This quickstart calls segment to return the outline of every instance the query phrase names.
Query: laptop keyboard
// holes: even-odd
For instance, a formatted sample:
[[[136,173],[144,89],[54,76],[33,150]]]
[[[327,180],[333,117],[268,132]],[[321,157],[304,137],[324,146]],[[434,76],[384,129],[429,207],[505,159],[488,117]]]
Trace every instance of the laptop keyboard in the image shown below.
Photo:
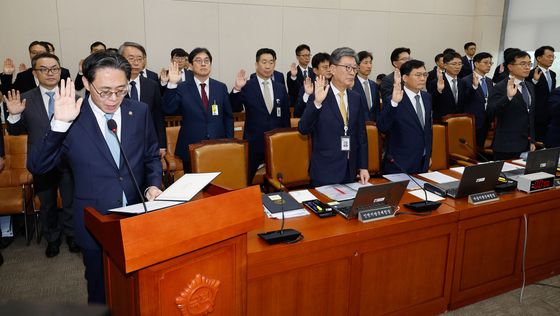
[[[447,189],[447,193],[448,195],[453,197],[457,195],[458,189],[459,188],[452,188],[448,190]]]

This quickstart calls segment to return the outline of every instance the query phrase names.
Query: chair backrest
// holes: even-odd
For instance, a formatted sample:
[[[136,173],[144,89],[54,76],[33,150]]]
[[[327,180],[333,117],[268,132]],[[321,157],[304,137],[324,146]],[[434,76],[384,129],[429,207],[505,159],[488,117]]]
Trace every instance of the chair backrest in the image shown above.
[[[299,123],[300,118],[293,118],[293,116],[290,120],[290,127],[295,128],[297,128]]]
[[[243,188],[248,186],[248,144],[246,140],[228,139],[221,139],[219,140],[208,140],[195,144],[189,145],[190,158],[191,162],[192,172],[196,173],[211,172],[222,172],[212,183],[221,187],[232,190]]]
[[[27,157],[27,135],[14,136],[8,135],[4,136],[5,146],[5,163],[4,170],[0,174],[0,187],[9,187],[20,186],[24,184],[30,184],[32,180],[32,176],[27,169],[26,163]]]
[[[167,148],[170,153],[174,154],[176,148],[175,148],[177,141],[180,128],[180,126],[171,126],[166,128],[167,144]]]
[[[245,121],[245,112],[234,112],[233,115],[234,121]]]
[[[234,121],[234,138],[239,139],[243,139],[244,127],[245,122],[243,121]]]
[[[368,143],[368,171],[372,174],[380,173],[381,169],[382,151],[381,138],[378,130],[374,122],[367,121],[366,124],[366,128]]]
[[[279,184],[277,180],[278,173],[283,174],[283,184],[287,187],[293,187],[308,184],[310,180],[308,170],[310,161],[311,147],[309,136],[300,134],[297,128],[282,128],[275,129],[265,133],[265,148],[266,178],[270,184],[278,188]]]
[[[165,116],[165,126],[168,127],[177,126],[181,126],[182,124],[182,116]]]
[[[456,154],[471,158],[475,160],[477,159],[476,154],[472,149],[476,150],[475,131],[475,120],[472,114],[462,113],[464,114],[454,114],[445,116],[441,119],[447,127],[447,133],[446,133],[448,152],[450,154]],[[468,145],[461,143],[460,139],[464,139]]]
[[[432,153],[431,160],[432,158],[432,163],[429,169],[433,171],[439,170],[448,169],[448,154],[446,138],[446,127],[443,125],[437,124],[432,125],[433,132]]]

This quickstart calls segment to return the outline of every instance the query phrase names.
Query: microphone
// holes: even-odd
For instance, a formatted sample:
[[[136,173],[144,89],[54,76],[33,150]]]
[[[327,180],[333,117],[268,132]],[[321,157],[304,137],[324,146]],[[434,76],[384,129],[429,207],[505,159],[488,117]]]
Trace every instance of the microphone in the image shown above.
[[[115,120],[111,119],[107,121],[107,125],[108,129],[112,132],[116,139],[119,145],[120,151],[124,160],[128,170],[131,176],[136,189],[138,194],[139,194],[143,205],[144,211],[144,213],[147,213],[147,206],[146,206],[144,197],[139,188],[139,186],[136,180],[133,172],[130,166],[129,162],[123,149],[119,137],[118,139],[117,130],[117,124]]]
[[[436,209],[442,204],[439,202],[429,201],[427,197],[427,192],[424,187],[423,187],[400,166],[391,154],[386,154],[386,156],[389,160],[389,162],[395,165],[401,172],[405,174],[417,185],[422,189],[425,195],[425,200],[420,202],[416,202],[404,204],[404,206],[411,209],[416,212],[428,212]]]
[[[293,243],[298,241],[302,239],[303,235],[298,231],[294,229],[284,229],[285,220],[284,209],[284,197],[281,195],[289,194],[287,190],[283,184],[283,174],[279,171],[276,176],[277,179],[280,184],[281,191],[280,195],[282,199],[281,210],[282,216],[281,229],[276,231],[271,231],[257,234],[261,238],[269,244],[284,243]]]
[[[512,180],[507,177],[501,170],[500,172],[500,176],[504,178],[505,182],[501,181],[498,179],[499,184],[496,185],[495,190],[498,192],[503,192],[512,191],[516,189],[517,187],[517,181]],[[490,162],[486,157],[477,151],[463,138],[459,138],[459,142],[467,147],[485,162]]]

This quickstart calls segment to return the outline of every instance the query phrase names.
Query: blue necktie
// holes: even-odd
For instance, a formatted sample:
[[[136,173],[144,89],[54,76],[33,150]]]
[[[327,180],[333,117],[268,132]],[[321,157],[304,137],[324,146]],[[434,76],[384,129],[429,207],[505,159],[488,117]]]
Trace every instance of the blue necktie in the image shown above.
[[[484,76],[483,78],[482,76],[481,81],[481,87],[483,91],[484,96],[487,97],[488,95],[488,89],[487,84]]]
[[[552,91],[553,87],[552,86],[552,80],[550,74],[550,70],[546,70],[545,73],[545,78],[546,78],[549,90],[550,91]]]
[[[106,123],[105,139],[110,150],[112,156],[117,166],[117,168],[120,168],[120,150],[118,142],[116,138],[116,136],[108,127]],[[107,121],[108,121],[113,118],[113,114],[109,113],[107,113],[104,115]],[[123,206],[126,206],[127,202],[127,200],[124,191],[123,192]]]
[[[138,91],[136,87],[136,83],[135,81],[131,81],[130,83],[131,87],[130,94],[130,98],[134,100],[139,101],[138,95]]]
[[[45,92],[49,98],[48,103],[48,118],[50,119],[54,112],[54,97],[55,93],[56,92],[52,91]]]
[[[525,82],[521,82],[520,84],[522,88],[522,96],[524,101],[528,108],[529,108],[530,104],[530,97],[528,89]]]

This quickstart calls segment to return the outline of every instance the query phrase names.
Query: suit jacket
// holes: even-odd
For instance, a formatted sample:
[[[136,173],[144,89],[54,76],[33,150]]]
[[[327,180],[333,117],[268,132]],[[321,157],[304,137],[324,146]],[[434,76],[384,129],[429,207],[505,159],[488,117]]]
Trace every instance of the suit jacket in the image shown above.
[[[209,78],[209,93],[208,98],[209,102],[208,111],[205,112],[202,102],[201,96],[194,80],[189,80],[179,83],[176,89],[167,89],[164,95],[164,111],[167,113],[174,113],[179,112],[182,117],[182,125],[180,129],[175,150],[175,155],[179,156],[185,161],[189,161],[189,156],[188,145],[209,139],[233,138],[233,116],[226,85],[216,80]],[[217,104],[217,115],[213,115],[212,108],[212,104]]]
[[[14,89],[20,92],[20,93],[24,93],[32,89],[37,87],[31,68],[29,68],[22,72],[18,73],[14,82],[12,84],[12,75],[6,75],[2,74],[2,91],[4,95],[8,91]],[[68,69],[61,67],[61,79],[71,78],[71,76]]]
[[[468,89],[464,81],[457,79],[458,99],[456,103],[451,88],[451,82],[447,82],[447,78],[444,74],[444,88],[440,94],[437,90],[437,79],[430,81],[427,88],[432,97],[433,117],[436,121],[448,114],[463,113],[465,105],[467,90]]]
[[[551,148],[556,147],[560,147],[560,87],[553,89],[549,96],[547,103],[548,103],[548,108],[550,119],[545,140],[546,147]]]
[[[378,85],[372,80],[368,79],[369,87],[371,95],[372,101],[372,108],[368,108],[367,102],[367,98],[360,79],[356,75],[354,86],[352,90],[355,91],[363,97],[366,101],[364,111],[365,114],[364,117],[367,121],[371,121],[375,122],[376,121],[380,111],[380,98]]]
[[[462,67],[458,75],[458,78],[462,78],[468,75],[473,73],[473,69],[467,56],[465,55],[466,56],[462,56]]]
[[[144,69],[144,70],[146,73],[147,78],[159,83],[159,75],[155,72],[148,69]]]
[[[38,143],[33,151],[29,153],[27,164],[30,171],[34,174],[43,174],[56,166],[62,157],[66,158],[73,172],[75,185],[73,206],[74,210],[74,220],[75,240],[82,249],[99,249],[99,245],[87,231],[84,224],[84,207],[92,207],[102,214],[107,214],[108,209],[122,206],[122,195],[124,191],[129,204],[139,203],[140,199],[124,161],[122,153],[118,168],[113,158],[91,108],[88,100],[84,100],[79,116],[74,121],[66,133],[56,132],[49,129]],[[142,192],[149,186],[160,187],[162,182],[162,167],[159,156],[159,151],[156,137],[149,112],[145,104],[125,98],[121,104],[122,121],[120,125],[122,146]]]
[[[487,100],[480,83],[476,90],[472,85],[473,72],[461,79],[467,88],[467,95],[465,105],[465,112],[473,114],[475,118],[477,146],[482,146],[489,127],[494,118],[493,113],[485,108]],[[494,88],[492,80],[485,76],[484,79],[488,88],[488,95],[492,92]]]
[[[394,72],[391,72],[391,73],[385,76],[382,81],[380,87],[381,101],[382,99],[383,104],[389,104],[392,97],[393,88],[394,82]]]
[[[422,128],[413,104],[406,93],[407,92],[403,92],[403,98],[397,107],[393,107],[390,100],[383,107],[377,122],[377,126],[380,132],[385,133],[386,137],[386,158],[383,164],[383,173],[388,174],[401,172],[399,168],[387,159],[389,155],[408,173],[418,173],[427,172],[432,151],[432,108],[431,97],[429,93],[421,91],[421,96],[424,107],[424,114],[425,122],[424,128]],[[422,159],[424,155],[426,159]]]
[[[429,82],[435,79],[437,79],[437,68],[439,67],[435,66],[434,67],[434,68],[428,72],[428,75],[427,82]]]
[[[296,103],[299,92],[303,84],[304,78],[303,73],[298,65],[297,70],[296,80],[293,80],[291,76],[291,71],[288,71],[286,75],[286,80],[288,93],[290,100],[290,105],[294,105]],[[312,67],[307,67],[307,74],[314,82],[316,78],[315,72],[314,74]]]
[[[509,78],[509,71],[506,64],[504,63],[503,62],[504,68],[503,72],[499,73],[500,65],[497,65],[497,67],[495,69],[492,79],[495,85],[496,84],[504,79]]]
[[[314,96],[310,97],[302,117],[299,122],[298,128],[301,134],[310,134],[312,138],[312,151],[309,172],[313,187],[331,184],[354,182],[358,169],[368,169],[368,146],[364,114],[364,100],[357,92],[347,89],[348,103],[348,130],[347,134],[350,138],[350,148],[349,157],[347,152],[341,150],[341,136],[344,136],[344,122],[335,95],[330,88],[320,110],[314,104]]]
[[[535,98],[535,133],[536,141],[544,141],[546,134],[547,127],[549,123],[550,118],[550,114],[548,108],[548,99],[551,92],[549,89],[547,80],[543,72],[535,85],[533,79],[535,69],[532,69],[526,79],[530,84],[534,84],[535,92],[534,90]],[[552,82],[552,91],[556,86],[556,73],[549,69]]]
[[[280,83],[285,87],[286,87],[286,85],[283,73],[282,73],[278,71],[274,70],[272,77],[271,77],[273,81]],[[256,75],[256,73],[252,73],[250,76],[250,79],[253,79]]]
[[[159,88],[160,84],[142,76],[140,76],[140,101],[147,104],[153,120],[157,137],[158,139],[159,148],[167,148],[167,140],[165,126],[165,120],[163,112],[163,103]]]
[[[497,120],[493,144],[493,148],[494,152],[519,153],[529,150],[529,146],[530,142],[534,142],[535,129],[534,128],[534,88],[532,84],[528,82],[527,87],[531,97],[531,103],[528,109],[523,99],[522,94],[518,91],[510,101],[507,96],[507,86],[508,80],[502,80],[493,88],[493,93],[489,95],[488,107],[495,115]]]

